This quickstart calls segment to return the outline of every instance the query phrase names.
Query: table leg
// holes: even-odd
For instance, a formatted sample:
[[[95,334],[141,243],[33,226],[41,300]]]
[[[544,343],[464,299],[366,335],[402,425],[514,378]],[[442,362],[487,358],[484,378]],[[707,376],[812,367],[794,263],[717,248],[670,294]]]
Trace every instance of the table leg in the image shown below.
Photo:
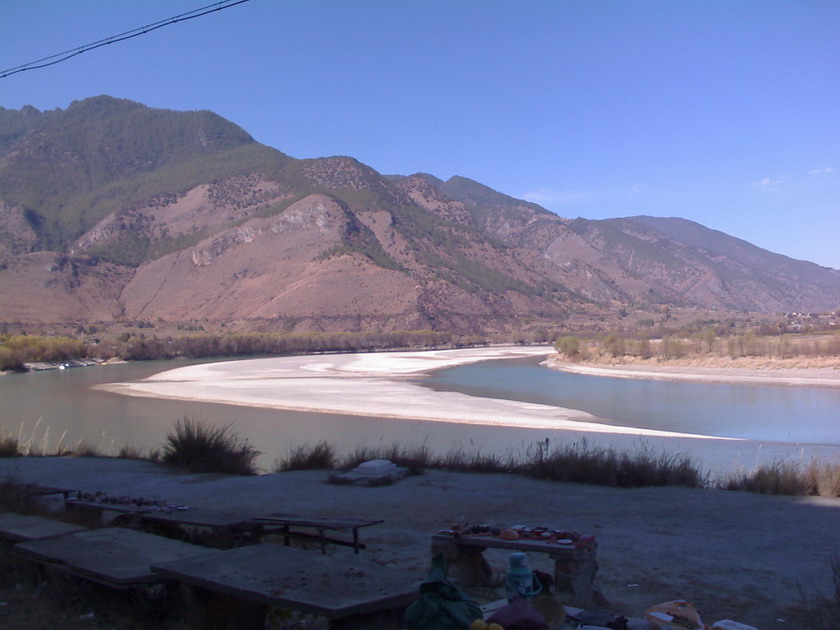
[[[570,556],[555,557],[555,588],[558,595],[562,597],[568,604],[585,608],[603,604],[603,598],[595,583],[595,578],[598,568],[594,549],[592,550],[578,550]]]
[[[432,556],[443,553],[447,561],[449,576],[458,581],[459,586],[463,589],[475,586],[486,586],[492,582],[492,569],[483,555],[484,547],[463,547],[455,543],[444,543],[432,542]]]

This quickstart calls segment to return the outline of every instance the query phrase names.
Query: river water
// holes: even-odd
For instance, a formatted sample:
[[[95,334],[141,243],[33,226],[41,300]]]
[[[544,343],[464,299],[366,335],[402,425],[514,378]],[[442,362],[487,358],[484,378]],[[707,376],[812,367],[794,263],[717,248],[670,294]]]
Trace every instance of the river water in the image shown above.
[[[519,453],[536,442],[548,438],[555,443],[586,438],[593,444],[622,447],[648,446],[669,452],[687,452],[714,471],[732,470],[775,459],[800,460],[814,455],[834,459],[840,457],[840,389],[696,384],[620,379],[566,374],[539,366],[535,360],[497,360],[442,370],[419,381],[425,386],[475,395],[530,401],[584,410],[612,423],[719,437],[742,438],[734,441],[682,438],[637,438],[599,434],[591,436],[556,431],[403,420],[264,409],[239,406],[124,396],[91,388],[97,384],[134,381],[195,361],[159,361],[0,376],[0,434],[12,435],[36,452],[54,450],[58,445],[73,446],[80,442],[109,454],[128,444],[144,453],[161,447],[176,421],[186,417],[215,424],[228,424],[263,453],[257,463],[265,470],[271,470],[274,460],[287,454],[294,446],[326,440],[347,451],[361,446],[426,444],[433,452],[445,453],[451,450],[502,454]]]

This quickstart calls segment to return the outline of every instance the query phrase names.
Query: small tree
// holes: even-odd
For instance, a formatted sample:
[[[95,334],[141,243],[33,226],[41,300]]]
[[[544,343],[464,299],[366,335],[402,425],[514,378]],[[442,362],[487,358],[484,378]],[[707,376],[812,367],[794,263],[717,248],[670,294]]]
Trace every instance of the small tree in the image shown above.
[[[558,352],[571,359],[574,359],[578,357],[580,353],[580,345],[578,337],[574,336],[562,336],[555,343],[555,348]]]
[[[624,338],[615,333],[610,333],[604,340],[604,350],[614,357],[624,356],[626,353],[625,342]]]

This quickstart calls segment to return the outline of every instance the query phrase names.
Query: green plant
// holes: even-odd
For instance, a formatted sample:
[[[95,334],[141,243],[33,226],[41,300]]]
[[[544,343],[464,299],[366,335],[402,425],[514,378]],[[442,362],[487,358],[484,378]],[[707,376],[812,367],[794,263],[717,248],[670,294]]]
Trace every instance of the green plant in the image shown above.
[[[203,424],[186,417],[176,423],[173,431],[167,434],[162,457],[162,463],[192,472],[203,473],[213,472],[230,474],[251,475],[256,474],[255,459],[260,453],[231,429],[231,425],[220,426]]]
[[[574,336],[562,336],[555,343],[555,349],[560,353],[571,359],[577,358],[580,353],[580,342],[578,337]]]

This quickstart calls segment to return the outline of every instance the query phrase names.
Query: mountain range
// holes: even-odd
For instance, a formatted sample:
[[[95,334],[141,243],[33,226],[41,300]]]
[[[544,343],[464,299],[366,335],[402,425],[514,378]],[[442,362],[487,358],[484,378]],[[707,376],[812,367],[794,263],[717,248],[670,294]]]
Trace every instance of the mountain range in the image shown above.
[[[246,131],[213,113],[160,110],[101,95],[52,111],[0,109],[0,322],[83,323],[129,320],[224,323],[260,331],[429,329],[462,332],[509,331],[537,325],[572,324],[631,312],[654,313],[669,309],[764,312],[830,310],[840,306],[840,271],[776,254],[685,219],[642,216],[604,220],[568,219],[458,175],[445,181],[428,174],[384,175],[348,156],[299,160],[256,142]]]

